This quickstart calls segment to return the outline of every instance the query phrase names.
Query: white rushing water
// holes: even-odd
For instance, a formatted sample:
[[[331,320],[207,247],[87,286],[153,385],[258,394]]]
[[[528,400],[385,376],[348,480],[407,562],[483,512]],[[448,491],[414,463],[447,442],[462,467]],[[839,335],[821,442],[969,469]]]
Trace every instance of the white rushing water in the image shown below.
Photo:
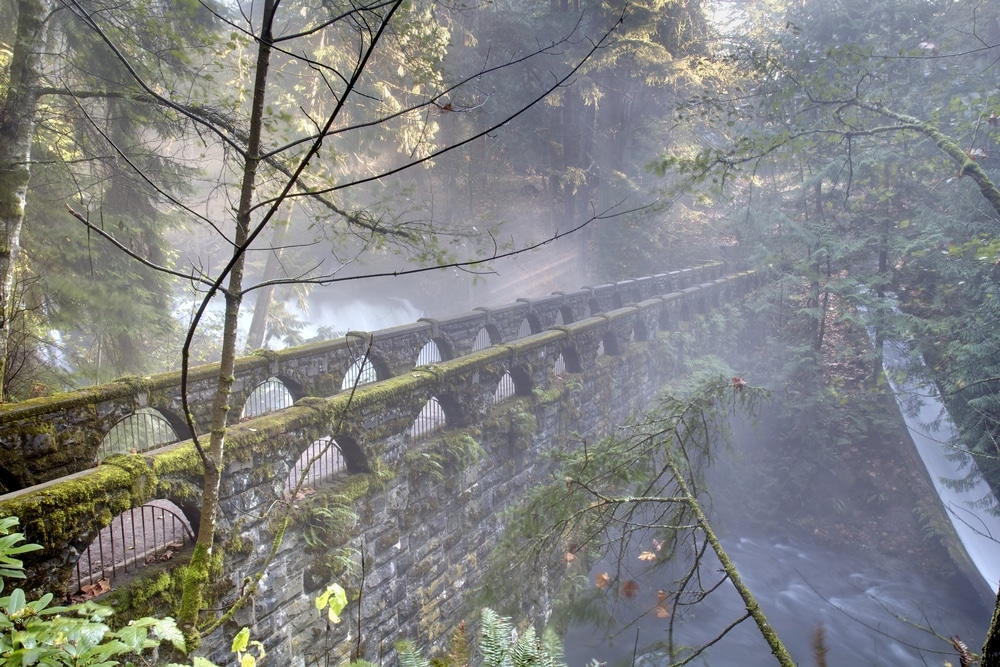
[[[990,592],[995,594],[1000,580],[1000,517],[993,514],[979,502],[993,494],[991,489],[978,475],[975,462],[957,446],[955,427],[934,385],[912,377],[912,374],[899,372],[912,354],[904,343],[893,341],[884,343],[884,364],[890,384],[914,443],[961,542]],[[964,479],[970,475],[975,483],[958,485],[947,482]]]
[[[813,665],[814,660],[813,637],[817,627],[823,626],[830,665],[909,667],[916,665],[942,665],[946,659],[958,662],[946,638],[955,634],[973,646],[982,641],[991,610],[963,576],[947,580],[929,574],[916,564],[900,560],[886,561],[871,553],[848,550],[837,551],[803,537],[779,540],[765,534],[725,531],[724,546],[774,628],[798,665]],[[649,612],[656,604],[658,590],[669,590],[674,576],[669,566],[630,572],[640,586],[634,599],[610,597],[607,613],[618,639],[609,639],[605,631],[583,623],[572,625],[564,641],[568,666],[581,667],[593,660],[612,666],[632,663],[633,650],[638,650],[638,666],[653,667],[670,663],[663,651],[647,649],[667,639],[667,620]],[[745,606],[733,587],[725,583],[705,600],[683,610],[676,622],[674,639],[679,646],[697,647],[712,641],[728,625],[745,613]],[[777,664],[756,627],[747,619],[695,661],[695,665],[755,666]],[[701,568],[706,583],[719,580],[718,562],[709,554]],[[600,563],[595,570],[611,568],[612,562]]]

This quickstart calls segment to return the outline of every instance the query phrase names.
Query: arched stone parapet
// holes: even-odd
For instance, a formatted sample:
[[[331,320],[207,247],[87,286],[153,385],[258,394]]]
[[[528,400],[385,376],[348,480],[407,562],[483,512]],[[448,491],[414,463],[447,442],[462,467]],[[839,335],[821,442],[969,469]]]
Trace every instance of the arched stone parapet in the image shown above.
[[[590,314],[592,316],[602,312],[606,312],[614,309],[613,298],[615,291],[615,286],[612,284],[602,284],[591,287],[583,288],[590,292],[588,303]]]
[[[66,478],[6,495],[3,499],[3,516],[19,516],[21,522],[19,527],[27,542],[43,545],[43,550],[30,557],[36,568],[31,584],[39,590],[58,592],[64,590],[77,557],[93,540],[102,528],[110,524],[115,516],[146,501],[152,496],[153,488],[144,466],[131,466],[128,460],[136,457],[117,457],[123,461],[112,461]]]
[[[614,294],[620,303],[635,302],[651,284],[663,294],[664,305],[655,329],[664,330],[681,319],[671,298],[681,298],[687,317],[703,311],[705,299],[689,291],[678,297],[662,290],[691,289],[693,284],[713,284],[712,301],[741,295],[754,288],[757,277],[752,271],[719,279],[723,265],[716,261],[691,270],[678,271],[536,299],[528,299],[498,308],[480,308],[471,313],[444,319],[420,322],[373,333],[353,332],[342,338],[279,351],[260,350],[237,361],[231,419],[235,421],[250,392],[270,376],[279,377],[295,396],[330,396],[339,392],[347,371],[373,340],[370,354],[380,381],[412,371],[423,343],[436,336],[440,344],[452,348],[442,359],[473,349],[476,333],[485,326],[500,335],[491,344],[512,342],[520,336],[534,336],[554,325],[560,312],[564,323],[576,323],[590,315],[615,311]],[[154,408],[170,421],[181,438],[188,438],[180,394],[180,373],[167,373],[140,378],[131,378],[54,397],[34,399],[16,404],[0,405],[0,466],[6,469],[16,485],[29,486],[89,467],[102,437],[118,420],[144,407]],[[191,368],[187,377],[190,408],[198,428],[207,431],[218,371],[214,364]],[[635,294],[622,297],[623,284]],[[535,387],[543,379],[531,373]]]
[[[643,299],[637,281],[632,279],[615,282],[615,289],[618,296],[618,308],[628,305],[637,303]]]
[[[501,343],[503,339],[501,332],[495,325],[487,323],[478,331],[473,341],[471,352],[475,352],[480,351],[494,345]]]
[[[473,344],[479,331],[488,325],[487,314],[482,311],[473,311],[473,312],[441,319],[427,318],[421,318],[420,322],[428,322],[432,323],[431,337],[438,341],[443,341],[449,352],[448,359],[472,353]]]
[[[529,307],[523,303],[515,303],[504,306],[488,308],[484,307],[476,308],[477,311],[484,313],[485,319],[485,326],[494,328],[499,334],[498,340],[492,341],[494,345],[516,339],[522,323],[529,311]],[[541,331],[540,324],[538,331]]]
[[[518,303],[523,303],[528,306],[529,310],[525,317],[535,316],[542,330],[548,329],[556,325],[557,321],[561,314],[561,309],[563,306],[563,297],[559,294],[555,294],[549,296],[536,299],[518,299]]]
[[[563,323],[571,323],[584,319],[589,316],[589,304],[591,296],[591,290],[587,289],[582,289],[574,292],[554,292],[553,294],[561,296],[563,301],[560,311],[562,314]]]
[[[260,377],[261,372],[265,377],[272,376],[279,377],[290,389],[296,400],[303,396],[328,395],[337,391],[344,372],[353,359],[352,351],[358,343],[347,336],[308,344],[299,347],[280,350],[256,350],[248,356],[238,361],[237,376],[241,375],[244,369],[259,365],[262,370],[249,373],[252,381]]]
[[[701,313],[707,312],[715,308],[721,303],[720,292],[720,285],[714,281],[702,283],[698,286],[701,292]]]
[[[652,276],[645,276],[633,279],[633,285],[632,289],[633,299],[633,303],[638,303],[658,293],[654,291],[655,284]]]
[[[600,315],[580,322],[556,328],[556,330],[567,333],[567,337],[560,346],[567,373],[579,373],[593,366],[597,358],[604,334],[609,330],[609,318],[605,315]]]
[[[637,321],[641,315],[641,310],[638,305],[631,305],[605,315],[606,323],[602,328],[601,336],[604,354],[615,356],[623,354],[627,349],[632,339],[634,329]]]
[[[689,321],[697,315],[702,313],[702,290],[698,287],[689,287],[681,291],[682,296],[681,303],[681,319],[684,321]]]
[[[508,369],[519,369],[532,388],[544,389],[548,388],[551,378],[551,371],[557,357],[561,354],[563,341],[566,335],[561,331],[555,330],[550,330],[531,337],[530,339],[510,341],[499,346],[504,352],[504,360]]]
[[[639,342],[649,341],[659,328],[662,312],[664,308],[664,302],[662,298],[652,298],[637,304],[638,312],[635,317],[633,327],[632,340]]]
[[[384,359],[391,376],[396,377],[414,368],[420,352],[428,340],[432,340],[433,323],[426,321],[420,321],[415,323],[377,331],[371,334],[373,342],[373,347],[379,358]]]

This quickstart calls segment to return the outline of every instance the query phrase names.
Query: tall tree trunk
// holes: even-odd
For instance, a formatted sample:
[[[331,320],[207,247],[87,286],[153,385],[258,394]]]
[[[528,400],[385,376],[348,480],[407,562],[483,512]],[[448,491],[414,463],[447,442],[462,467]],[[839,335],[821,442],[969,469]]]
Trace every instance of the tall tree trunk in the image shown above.
[[[236,254],[232,262],[226,294],[223,337],[217,390],[213,401],[209,448],[205,453],[202,506],[194,553],[184,576],[178,622],[184,633],[190,650],[196,648],[200,640],[198,621],[203,602],[204,589],[209,579],[218,512],[220,483],[224,467],[224,449],[234,374],[239,313],[242,295],[245,254],[242,250],[249,235],[257,171],[259,166],[265,97],[272,44],[272,23],[277,5],[276,0],[265,0],[258,49],[250,122],[236,223],[234,246]]]
[[[37,89],[41,76],[41,58],[38,46],[43,42],[46,23],[50,8],[48,0],[19,0],[17,24],[9,71],[9,82],[0,106],[0,228],[2,232],[0,239],[0,401],[4,401],[4,385],[10,337],[10,324],[17,306],[14,289],[21,230],[24,221],[26,196],[30,174],[31,149],[38,96]]]
[[[246,353],[262,348],[271,304],[273,300],[275,285],[269,285],[257,290],[253,314],[245,348]],[[271,250],[267,257],[263,278],[264,282],[275,280],[278,276],[281,268],[281,257],[284,243],[290,223],[290,216],[275,224],[271,241]]]

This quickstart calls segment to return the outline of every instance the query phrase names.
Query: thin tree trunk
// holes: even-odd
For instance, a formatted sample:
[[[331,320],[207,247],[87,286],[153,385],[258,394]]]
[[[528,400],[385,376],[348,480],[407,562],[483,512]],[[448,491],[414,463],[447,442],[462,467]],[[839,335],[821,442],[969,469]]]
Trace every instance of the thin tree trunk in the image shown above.
[[[224,465],[224,450],[235,364],[239,309],[241,304],[245,254],[241,251],[249,235],[256,176],[259,164],[264,103],[272,44],[272,25],[277,0],[265,0],[258,51],[249,130],[239,204],[237,210],[234,244],[237,254],[229,275],[218,385],[212,408],[209,448],[206,453],[201,514],[194,552],[184,578],[178,622],[185,635],[189,650],[195,649],[200,641],[198,621],[203,602],[204,589],[209,580],[218,511],[219,491]]]
[[[50,8],[47,0],[20,0],[17,4],[18,15],[15,38],[9,71],[9,83],[0,108],[0,228],[2,232],[0,239],[0,401],[4,400],[4,385],[10,336],[10,324],[17,306],[14,295],[15,277],[20,246],[20,235],[24,220],[26,196],[30,174],[31,149],[38,96],[36,91],[41,77],[41,58],[38,46],[43,41],[46,22]]]
[[[244,350],[248,353],[263,347],[265,332],[275,287],[270,285],[257,290],[253,314]],[[281,266],[282,247],[286,238],[290,223],[290,216],[275,224],[271,241],[271,252],[268,254],[263,277],[264,282],[275,280],[278,276]]]
[[[724,571],[743,601],[748,615],[755,623],[777,661],[783,667],[795,667],[795,663],[781,640],[768,622],[765,615],[748,586],[744,583],[736,567],[721,544],[699,502],[690,489],[677,462],[672,455],[668,453],[667,461],[675,482],[680,490],[680,495],[686,499],[689,506],[695,515],[698,526],[704,533],[709,543],[719,560]]]

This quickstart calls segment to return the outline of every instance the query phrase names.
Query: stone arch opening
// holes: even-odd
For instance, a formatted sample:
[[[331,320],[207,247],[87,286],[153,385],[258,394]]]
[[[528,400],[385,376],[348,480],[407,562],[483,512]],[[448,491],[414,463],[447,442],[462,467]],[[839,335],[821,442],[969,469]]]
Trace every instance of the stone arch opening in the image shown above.
[[[341,391],[349,390],[353,387],[375,382],[385,378],[385,373],[380,371],[380,367],[371,356],[356,358],[345,374],[341,384]]]
[[[513,377],[508,370],[500,379],[495,390],[493,398],[493,403],[501,403],[512,398],[516,395],[516,386]]]
[[[553,374],[557,376],[567,373],[578,373],[582,372],[582,368],[578,353],[574,348],[563,348],[561,353],[557,358],[553,366]]]
[[[612,296],[612,305],[615,310],[619,309],[623,307],[623,300],[622,296],[619,292],[615,292]]]
[[[588,318],[602,312],[599,302],[596,298],[589,298],[587,305],[587,312]]]
[[[534,384],[531,376],[527,369],[519,366],[508,370],[514,383],[516,396],[531,396],[534,388]]]
[[[668,331],[672,330],[673,326],[677,319],[677,315],[676,311],[678,307],[676,301],[672,300],[664,303],[661,307],[658,320],[658,328],[662,331]]]
[[[194,543],[195,533],[188,519],[177,505],[167,499],[156,499],[145,504],[125,511],[113,518],[110,524],[102,529],[86,549],[82,551],[75,564],[67,590],[72,594],[83,592],[89,597],[100,595],[110,590],[110,580],[154,563],[172,559],[186,546]]]
[[[517,338],[523,338],[535,334],[540,333],[542,329],[540,321],[535,314],[530,313],[522,319],[518,331]]]
[[[425,344],[419,353],[415,365],[421,366],[440,362],[451,358],[451,350],[446,341],[439,338],[430,340]]]
[[[639,318],[635,323],[632,334],[633,340],[639,342],[649,342],[650,332],[644,319]]]
[[[152,408],[140,408],[115,423],[102,439],[97,451],[95,460],[100,461],[114,454],[141,453],[176,442],[180,439],[171,422],[157,410]]]
[[[287,385],[279,378],[273,376],[256,386],[248,397],[242,409],[240,419],[244,420],[249,419],[290,407],[294,402],[293,396]]]
[[[607,332],[602,336],[601,343],[604,354],[614,356],[621,355],[621,350],[617,338],[613,332]]]
[[[478,331],[473,342],[472,352],[476,352],[497,344],[501,342],[502,338],[498,329],[492,325],[486,325]]]
[[[344,455],[337,440],[329,436],[325,436],[314,441],[304,450],[290,470],[285,479],[282,494],[285,500],[294,500],[293,495],[296,489],[315,488],[319,485],[332,479],[339,473],[349,473],[347,459]]]
[[[447,416],[443,406],[437,397],[431,397],[425,404],[411,426],[409,432],[409,437],[412,439],[420,438],[436,431],[444,429],[448,424]]]

